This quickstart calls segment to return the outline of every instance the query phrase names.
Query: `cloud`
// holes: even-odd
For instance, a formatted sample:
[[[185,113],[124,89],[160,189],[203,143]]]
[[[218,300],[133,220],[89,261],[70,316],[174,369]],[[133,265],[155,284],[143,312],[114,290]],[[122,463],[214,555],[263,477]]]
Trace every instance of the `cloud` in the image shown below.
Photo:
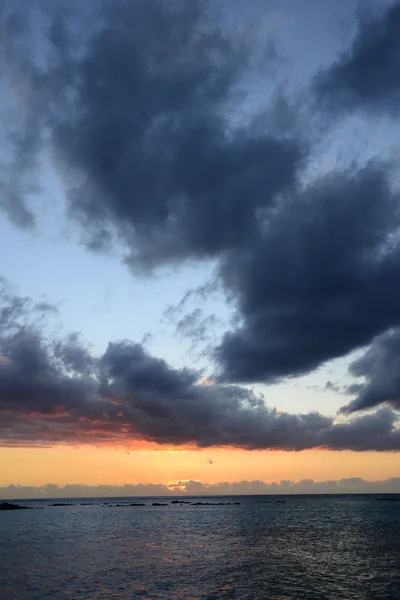
[[[331,391],[336,393],[340,393],[342,392],[342,388],[337,384],[330,381],[327,381],[324,388],[323,389]]]
[[[354,477],[339,480],[317,481],[310,479],[297,481],[287,480],[269,483],[257,480],[252,481],[224,482],[210,484],[192,480],[179,481],[174,484],[127,484],[119,486],[105,485],[94,486],[79,484],[68,484],[64,486],[59,486],[55,484],[48,484],[41,486],[24,486],[16,484],[0,487],[0,498],[5,499],[51,498],[128,497],[136,497],[198,495],[250,495],[286,494],[375,493],[400,493],[400,478],[396,477],[378,481],[367,481],[361,478]]]
[[[0,276],[0,332],[6,332],[10,334],[15,331],[24,327],[27,323],[32,321],[42,324],[49,315],[54,316],[58,314],[58,310],[57,306],[46,301],[37,302],[33,302],[31,298],[19,296],[15,293],[7,279]]]
[[[209,331],[217,322],[217,317],[213,315],[204,316],[204,312],[200,308],[196,308],[189,312],[188,312],[181,317],[176,324],[176,331],[179,336],[189,338],[195,345],[208,340],[210,336]]]
[[[183,340],[188,340],[190,344],[189,352],[194,358],[197,361],[207,355],[212,355],[213,348],[218,338],[215,332],[218,325],[222,324],[215,314],[208,314],[202,309],[198,307],[184,311],[183,306],[177,306],[169,306],[164,313],[164,321],[173,325],[175,335]]]
[[[144,440],[161,444],[188,445],[202,448],[225,446],[253,449],[280,449],[297,451],[320,447],[334,450],[377,451],[400,451],[400,434],[396,414],[388,409],[340,423],[318,413],[292,414],[267,407],[262,398],[242,387],[233,385],[204,385],[199,372],[187,369],[176,369],[163,360],[148,353],[141,344],[124,341],[110,343],[102,356],[94,356],[81,342],[76,334],[58,340],[47,338],[20,313],[10,317],[0,331],[0,355],[6,359],[0,362],[0,444],[4,446],[51,446],[57,444],[86,444],[128,446],[134,440]],[[18,297],[6,299],[11,306],[18,305]],[[4,314],[14,315],[5,305],[2,310]],[[26,321],[22,327],[18,323],[20,319]]]
[[[378,115],[398,116],[400,103],[400,80],[399,76],[400,62],[400,42],[398,33],[400,26],[400,3],[396,1],[381,9],[360,16],[358,24],[358,31],[350,48],[333,64],[319,73],[314,79],[314,90],[322,106],[336,112],[359,109]]]
[[[35,45],[35,7],[36,3],[32,3],[31,11],[23,1],[15,3],[5,0],[0,9],[0,113],[2,117],[0,135],[2,151],[0,157],[0,208],[16,226],[32,229],[35,221],[35,213],[29,205],[29,197],[39,190],[37,174],[44,134],[45,109],[48,105],[37,80],[38,71],[31,68]]]
[[[4,211],[21,226],[35,220],[20,191],[35,170],[42,150],[46,150],[64,180],[69,216],[78,223],[91,250],[123,246],[124,259],[130,268],[146,272],[161,266],[206,259],[214,262],[219,283],[236,310],[237,325],[227,332],[214,351],[218,386],[199,386],[197,372],[176,369],[145,352],[142,345],[125,342],[111,344],[103,357],[95,357],[75,338],[49,343],[36,328],[28,328],[8,352],[12,356],[7,368],[9,393],[24,399],[23,386],[36,385],[32,398],[39,404],[70,397],[86,409],[80,414],[82,431],[94,399],[100,399],[109,418],[110,436],[121,426],[134,435],[160,440],[175,439],[177,443],[252,445],[300,448],[325,442],[323,417],[277,415],[258,404],[251,394],[234,383],[273,382],[312,371],[325,362],[367,345],[377,336],[400,324],[399,293],[399,194],[395,186],[396,165],[376,159],[362,165],[355,163],[312,178],[306,176],[314,122],[299,100],[291,103],[279,90],[271,90],[271,108],[260,115],[246,115],[243,93],[249,80],[259,69],[253,56],[261,54],[247,39],[220,27],[200,1],[166,3],[159,0],[97,0],[74,7],[62,0],[37,4],[30,12],[23,1],[6,3],[2,12],[2,89],[11,89],[7,110],[13,108],[5,135],[10,158],[1,194]],[[338,62],[319,74],[307,92],[323,103],[329,97],[335,105],[394,113],[398,95],[396,26],[400,13],[398,2],[377,17],[361,20],[353,46]],[[203,344],[213,323],[196,310],[179,318],[178,331]],[[129,405],[125,423],[119,423],[110,407],[121,400]],[[255,415],[267,426],[249,442],[248,432]],[[278,54],[267,40],[267,64],[275,64]],[[290,420],[294,440],[273,432],[290,427],[283,419]],[[236,419],[242,422],[241,434],[235,435]],[[185,433],[175,424],[178,417],[187,428]],[[381,428],[385,411],[374,417]],[[148,414],[165,415],[163,424]],[[370,443],[384,450],[381,438]],[[204,422],[214,417],[215,431]],[[232,417],[231,425],[225,431],[221,425]],[[175,394],[176,403],[163,401]],[[391,433],[390,417],[384,422]],[[249,401],[253,411],[243,408]],[[340,431],[331,421],[332,431]]]
[[[329,173],[310,183],[293,196],[289,195],[265,222],[263,234],[241,251],[229,255],[223,263],[221,271],[225,286],[237,300],[237,310],[241,321],[239,327],[226,334],[215,355],[221,366],[221,380],[240,382],[273,382],[285,377],[307,373],[326,361],[346,354],[355,349],[366,345],[379,333],[400,322],[400,308],[396,299],[399,293],[400,249],[397,232],[399,227],[399,193],[391,182],[392,165],[374,160],[357,169],[353,166],[345,170]]]
[[[374,339],[372,343],[366,350],[363,355],[349,365],[349,371],[352,376],[365,379],[362,383],[355,383],[349,386],[347,392],[356,394],[356,398],[346,407],[341,410],[348,413],[373,408],[383,403],[388,403],[400,411],[400,329],[394,329],[383,334]]]
[[[92,4],[92,18],[85,21],[80,10],[48,11],[36,19],[43,25],[40,44],[52,58],[40,66],[19,51],[6,66],[14,80],[30,69],[30,94],[40,98],[40,112],[36,103],[29,104],[29,93],[22,98],[25,112],[39,118],[27,121],[25,134],[17,151],[18,156],[27,153],[30,138],[39,142],[38,128],[46,131],[46,143],[55,155],[69,191],[69,212],[81,225],[91,249],[102,249],[117,238],[126,245],[128,263],[135,268],[146,268],[173,261],[217,256],[226,249],[241,244],[256,226],[258,210],[272,204],[277,193],[293,184],[296,171],[304,156],[301,140],[276,137],[265,132],[254,133],[245,125],[234,125],[234,114],[240,106],[240,86],[255,67],[252,50],[247,41],[225,31],[212,21],[207,10],[198,1],[173,3],[120,0],[116,3],[98,0]],[[276,61],[276,53],[268,41],[263,55],[264,64]],[[40,33],[39,24],[31,22],[24,27]],[[45,39],[43,22],[51,34]],[[18,34],[11,29],[10,35],[14,41]]]

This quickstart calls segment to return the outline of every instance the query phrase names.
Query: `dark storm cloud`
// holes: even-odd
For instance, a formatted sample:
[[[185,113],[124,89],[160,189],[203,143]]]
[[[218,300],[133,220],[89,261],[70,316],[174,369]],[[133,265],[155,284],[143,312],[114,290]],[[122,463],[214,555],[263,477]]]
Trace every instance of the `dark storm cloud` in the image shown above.
[[[297,139],[275,137],[266,130],[255,133],[251,128],[235,124],[245,79],[255,68],[252,50],[239,36],[230,35],[213,23],[200,2],[147,2],[143,0],[98,1],[93,3],[93,21],[82,27],[79,22],[80,14],[70,8],[68,17],[51,16],[52,10],[40,16],[50,33],[41,43],[51,58],[40,67],[31,60],[30,93],[41,99],[39,115],[34,103],[35,128],[26,122],[26,137],[38,141],[37,127],[42,126],[69,188],[69,212],[83,227],[87,243],[94,249],[105,248],[117,238],[126,245],[128,264],[142,268],[176,260],[217,256],[228,248],[240,246],[256,230],[258,211],[272,204],[276,193],[294,184],[296,172],[304,156],[303,143]],[[267,56],[262,52],[264,64],[275,60],[275,52],[267,41]],[[16,60],[16,70],[19,78],[26,70],[25,62]],[[32,111],[25,101],[24,110],[29,116]]]
[[[314,89],[322,105],[334,111],[361,109],[380,115],[385,114],[398,117],[400,104],[400,4],[397,0],[384,9],[380,9],[378,14],[363,15],[360,19],[358,25],[358,31],[350,48],[332,65],[318,74],[314,81]]]
[[[188,444],[200,447],[229,446],[250,449],[273,449],[300,450],[314,448],[390,451],[400,450],[400,435],[395,414],[388,409],[343,423],[334,423],[333,419],[316,413],[294,415],[268,408],[261,397],[239,386],[203,385],[197,372],[173,367],[146,352],[141,345],[125,341],[111,343],[101,357],[94,356],[79,341],[79,336],[71,335],[62,340],[50,340],[29,322],[20,328],[21,310],[17,319],[10,318],[0,332],[0,444],[8,446],[47,446],[58,443],[127,445],[136,439],[165,444],[183,445]],[[7,298],[11,305],[18,305],[17,299]]]
[[[309,151],[302,107],[273,92],[271,113],[245,118],[242,93],[256,67],[251,46],[214,23],[200,1],[95,0],[85,5],[56,2],[32,3],[36,10],[26,11],[27,2],[3,5],[2,84],[12,83],[14,107],[6,135],[12,159],[1,182],[4,207],[15,221],[27,225],[33,218],[19,192],[43,147],[48,150],[65,181],[69,214],[79,223],[92,250],[123,244],[125,260],[132,268],[145,270],[185,260],[215,258],[219,279],[235,307],[239,326],[225,335],[215,354],[221,372],[219,382],[269,382],[311,371],[326,361],[368,344],[375,336],[400,323],[399,294],[399,198],[394,186],[394,166],[376,160],[306,180],[304,169]],[[64,398],[71,396],[82,432],[88,419],[105,427],[103,413],[110,419],[107,437],[122,431],[163,442],[299,448],[325,444],[329,430],[329,445],[359,446],[357,432],[367,421],[357,421],[350,441],[338,426],[320,416],[283,415],[268,410],[238,386],[198,386],[198,373],[177,370],[147,354],[141,345],[126,343],[111,344],[102,358],[96,358],[75,338],[49,343],[32,327],[26,327],[15,346],[4,345],[12,360],[5,364],[11,398],[14,384],[37,387],[31,398],[47,407],[54,399],[68,411]],[[393,112],[398,91],[396,71],[397,43],[394,33],[399,17],[398,2],[381,19],[363,22],[351,52],[318,77],[314,86],[320,100],[331,96],[338,106],[350,92],[353,105]],[[190,329],[196,315],[180,321],[179,328],[194,338],[205,333],[206,322]],[[397,443],[389,420],[382,425],[382,412],[376,426],[388,428],[388,450]],[[25,217],[14,217],[10,207],[27,210]],[[0,320],[19,310],[8,304]],[[370,438],[371,444],[383,450],[383,440]],[[268,62],[277,57],[267,42]],[[124,402],[123,421],[114,407]],[[339,95],[327,85],[339,80]],[[3,191],[10,189],[18,195],[17,200]],[[21,389],[15,397],[30,399]]]
[[[72,406],[89,398],[93,387],[89,380],[84,378],[92,359],[83,347],[79,347],[78,338],[73,335],[67,337],[63,342],[46,339],[40,330],[44,318],[56,311],[55,307],[45,302],[34,304],[30,298],[15,295],[3,279],[0,288],[0,411],[5,411],[4,421],[7,422],[9,418],[7,414],[16,410],[17,413],[25,412],[54,413],[59,405]],[[68,375],[72,372],[73,376]]]
[[[274,381],[286,376],[297,375],[311,371],[327,360],[344,355],[355,348],[368,344],[374,336],[400,321],[400,309],[397,301],[400,291],[400,248],[397,233],[399,225],[399,194],[390,186],[390,166],[377,162],[371,162],[357,171],[350,170],[328,174],[306,186],[304,190],[281,205],[280,209],[266,221],[264,238],[248,246],[245,253],[235,253],[226,260],[222,270],[225,284],[238,299],[238,309],[243,321],[238,329],[225,335],[217,354],[223,370],[222,379],[237,381]]]
[[[230,123],[230,104],[248,64],[248,51],[239,43],[226,37],[205,20],[197,4],[180,4],[179,12],[169,11],[162,3],[120,2],[117,10],[110,10],[99,31],[91,38],[86,55],[75,65],[74,105],[54,131],[54,140],[63,161],[84,183],[71,195],[70,210],[92,235],[90,243],[96,245],[112,237],[115,230],[129,249],[128,262],[133,265],[157,265],[179,259],[214,256],[227,248],[239,246],[255,230],[258,208],[271,204],[275,193],[292,184],[303,153],[298,140],[277,139],[267,134],[249,135],[247,130],[235,130]]]
[[[349,367],[350,374],[355,377],[364,378],[364,383],[355,383],[348,388],[348,392],[356,394],[356,398],[342,411],[349,412],[372,408],[386,402],[400,411],[400,330],[395,328],[377,337],[361,357],[351,363]]]
[[[0,138],[1,142],[0,161],[0,208],[14,224],[20,227],[31,228],[35,221],[35,216],[27,198],[38,190],[38,180],[36,176],[44,132],[44,127],[47,104],[46,96],[37,84],[37,72],[32,61],[35,54],[36,27],[38,26],[36,15],[37,2],[29,3],[25,0],[13,1],[5,0],[0,4],[0,107],[1,121]]]

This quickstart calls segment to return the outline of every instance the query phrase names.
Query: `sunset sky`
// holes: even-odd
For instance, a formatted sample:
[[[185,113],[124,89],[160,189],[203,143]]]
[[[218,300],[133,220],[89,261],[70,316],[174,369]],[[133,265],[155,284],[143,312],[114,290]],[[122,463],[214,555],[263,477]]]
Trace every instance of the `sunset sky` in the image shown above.
[[[257,491],[258,482],[363,479],[369,482],[388,480],[400,490],[400,205],[398,168],[400,160],[400,2],[380,0],[322,2],[318,0],[191,0],[92,0],[88,2],[5,0],[0,9],[0,497],[12,497],[11,486],[158,484],[173,487],[176,482],[254,482],[245,491]]]

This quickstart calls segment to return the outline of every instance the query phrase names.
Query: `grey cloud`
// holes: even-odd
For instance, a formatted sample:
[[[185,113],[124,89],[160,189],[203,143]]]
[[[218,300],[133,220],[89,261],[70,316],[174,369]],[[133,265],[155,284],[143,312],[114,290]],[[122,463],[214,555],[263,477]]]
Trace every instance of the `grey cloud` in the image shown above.
[[[372,160],[364,166],[330,173],[309,184],[295,196],[288,196],[265,222],[263,236],[248,246],[245,252],[231,253],[223,263],[221,274],[225,285],[237,299],[237,307],[241,322],[238,328],[226,334],[216,354],[221,366],[221,381],[276,381],[284,377],[307,373],[326,361],[346,354],[369,343],[373,337],[400,321],[399,295],[400,251],[397,234],[399,226],[399,193],[391,182],[392,165]]]
[[[37,127],[47,130],[46,137],[67,184],[74,182],[69,194],[69,212],[83,227],[88,245],[94,249],[102,249],[117,240],[123,241],[127,249],[126,261],[135,268],[145,268],[179,260],[217,256],[228,248],[239,246],[257,227],[257,211],[274,203],[274,195],[293,184],[305,152],[302,140],[274,136],[265,130],[256,134],[249,127],[233,125],[244,79],[253,68],[252,49],[241,38],[231,36],[212,21],[200,2],[150,3],[143,0],[110,2],[99,0],[93,3],[92,19],[87,26],[80,26],[80,13],[69,10],[76,23],[68,28],[68,20],[52,14],[40,15],[52,34],[39,42],[50,53],[51,61],[40,67],[32,61],[28,63],[35,76],[30,78],[32,94],[41,98],[40,111],[33,130],[29,121],[26,125],[26,136],[38,140]],[[7,65],[7,73],[14,66],[18,74],[24,59]],[[38,107],[25,102],[24,109],[29,115]],[[276,60],[276,54],[267,42],[269,61]],[[26,153],[29,148],[25,139],[21,143]],[[16,153],[23,156],[22,147]]]
[[[15,326],[11,337],[7,328],[0,330],[0,443],[4,446],[50,446],[56,444],[110,444],[126,446],[136,439],[162,444],[189,445],[202,448],[221,446],[241,447],[247,449],[281,449],[298,451],[318,447],[335,450],[350,449],[357,451],[400,451],[400,434],[395,413],[383,408],[375,414],[353,419],[345,423],[335,423],[333,419],[316,413],[292,414],[268,408],[261,397],[242,387],[231,385],[202,385],[199,372],[174,368],[164,361],[149,354],[141,345],[125,341],[110,343],[102,356],[96,357],[73,334],[62,340],[47,339],[29,323],[18,330]]]
[[[67,336],[64,340],[55,342],[53,346],[53,354],[55,359],[60,361],[64,369],[71,372],[85,374],[87,375],[91,373],[96,364],[96,360],[91,356],[89,352],[80,341],[79,334],[75,333]]]
[[[9,282],[4,278],[0,276],[0,331],[11,334],[13,330],[20,328],[29,321],[44,321],[48,315],[58,315],[58,310],[57,306],[46,301],[34,302],[28,297],[23,297],[15,294]]]
[[[25,115],[7,137],[18,160],[6,171],[20,183],[33,171],[31,160],[45,146],[63,176],[68,194],[69,214],[82,226],[88,245],[95,249],[122,243],[129,267],[145,269],[187,260],[214,259],[226,294],[236,307],[238,326],[226,334],[215,353],[222,383],[273,381],[309,372],[326,361],[368,344],[375,336],[400,323],[399,295],[398,194],[393,186],[394,166],[375,160],[360,168],[356,163],[305,183],[303,170],[308,157],[308,133],[300,107],[276,92],[270,119],[264,114],[238,122],[241,93],[253,63],[251,46],[217,27],[199,2],[95,1],[77,8],[63,2],[37,4],[28,19],[22,0],[1,13],[6,34],[2,39],[4,81],[16,85],[24,81],[23,93],[15,95],[15,113]],[[176,414],[192,414],[181,398],[200,397],[205,415],[216,396],[221,414],[213,415],[222,422],[228,413],[227,394],[246,423],[242,410],[243,388],[221,385],[206,391],[197,385],[195,373],[176,370],[146,354],[141,346],[128,343],[112,344],[102,358],[94,358],[82,345],[64,341],[50,349],[36,332],[28,329],[13,368],[27,363],[40,353],[44,371],[54,377],[53,385],[74,381],[74,395],[90,397],[99,378],[103,403],[107,394],[128,397],[135,389],[155,396],[140,405],[175,416],[161,398],[176,393],[182,400],[174,405]],[[317,94],[334,77],[355,86],[351,97],[358,99],[364,88],[361,81],[367,71],[369,35],[375,40],[376,60],[364,99],[365,107],[392,106],[398,93],[398,79],[389,77],[389,70],[395,65],[397,42],[393,33],[399,14],[398,2],[380,20],[362,24],[351,53],[318,79]],[[209,429],[197,434],[196,418],[188,429],[187,438],[206,444],[219,437]],[[146,436],[162,436],[153,422],[146,417],[142,423]],[[311,422],[293,421],[301,437]],[[282,425],[284,418],[268,412],[268,419]],[[176,422],[165,437],[178,437]],[[236,443],[234,434],[227,434],[228,443]],[[350,78],[354,64],[360,76]],[[203,334],[201,326],[190,333]],[[378,88],[376,77],[385,84]]]
[[[356,394],[356,398],[346,407],[341,410],[345,412],[351,412],[373,408],[383,403],[388,403],[400,411],[400,329],[395,329],[378,336],[367,349],[362,356],[350,364],[349,369],[351,375],[365,380],[361,383],[355,383],[348,388],[349,393]]]
[[[170,322],[175,324],[181,320],[184,316],[190,312],[190,307],[194,302],[197,306],[198,303],[204,304],[209,299],[216,296],[221,291],[221,284],[218,273],[214,271],[214,274],[202,285],[188,289],[177,304],[170,304],[166,306],[163,316],[163,322]],[[196,316],[201,314],[199,313],[195,313]],[[197,310],[198,308],[192,309],[193,310]]]
[[[16,484],[0,487],[0,499],[56,498],[135,497],[201,495],[227,495],[312,494],[332,494],[370,493],[375,494],[400,493],[400,477],[393,477],[385,480],[369,481],[356,477],[338,480],[316,481],[309,479],[297,481],[287,480],[269,483],[257,480],[252,481],[222,482],[211,484],[203,483],[199,481],[179,481],[174,484],[127,484],[119,486],[103,485],[94,486],[78,484],[68,484],[64,486],[53,484],[48,484],[41,486],[24,486]]]
[[[209,339],[210,334],[209,331],[216,323],[217,319],[215,315],[211,315],[205,316],[203,312],[200,308],[197,308],[183,315],[178,321],[176,325],[176,330],[179,336],[190,338],[195,344]]]
[[[248,136],[247,131],[233,131],[229,124],[228,105],[239,82],[248,57],[243,49],[204,22],[197,8],[188,5],[177,14],[172,14],[159,3],[134,3],[124,2],[90,43],[87,55],[76,66],[79,85],[76,90],[76,104],[54,133],[54,140],[65,163],[88,182],[71,197],[71,213],[93,233],[92,241],[110,238],[115,230],[129,249],[128,264],[151,265],[194,257],[200,258],[217,255],[228,247],[239,245],[255,227],[258,207],[272,202],[275,193],[293,183],[295,172],[303,154],[299,143],[266,135]],[[130,24],[134,18],[139,30],[132,32]]]
[[[178,303],[174,305],[168,305],[164,311],[161,323],[165,323],[173,327],[175,335],[184,340],[188,340],[190,343],[189,353],[197,360],[206,356],[212,358],[213,350],[222,332],[226,329],[225,319],[220,315],[218,316],[206,308],[208,300],[214,300],[218,298],[218,293],[222,293],[221,284],[217,274],[214,273],[204,284],[197,287],[188,289],[184,295]]]
[[[56,308],[47,303],[34,303],[28,298],[14,295],[7,286],[3,285],[0,292],[0,407],[7,413],[15,409],[19,412],[55,412],[58,406],[66,403],[70,406],[83,400],[90,395],[91,384],[84,377],[88,369],[87,364],[91,359],[84,349],[79,350],[76,336],[70,336],[62,343],[46,339],[37,327],[42,321],[41,317],[56,312]],[[72,371],[72,376],[67,376]]]
[[[176,370],[170,367],[164,360],[155,358],[148,354],[140,344],[133,344],[129,342],[120,342],[118,343],[110,343],[105,353],[101,359],[101,371],[107,378],[112,383],[104,389],[104,393],[113,395],[113,387],[119,391],[125,390],[128,395],[136,391],[158,395],[173,399],[175,395],[182,395],[188,392],[198,378],[198,373],[186,369]]]
[[[184,486],[187,494],[214,495],[230,495],[241,495],[254,494],[258,495],[269,494],[288,494],[349,493],[397,493],[400,489],[400,477],[395,477],[380,481],[367,481],[361,478],[355,477],[337,480],[315,481],[312,479],[306,479],[297,481],[287,480],[276,481],[269,483],[258,480],[250,481],[228,482],[221,482],[214,484],[205,484],[198,481],[186,481],[178,482],[176,488]]]
[[[342,388],[337,384],[330,381],[327,381],[325,385],[325,390],[334,391],[332,392],[340,393],[342,392]]]
[[[37,16],[38,2],[33,2],[29,5],[23,0],[16,2],[4,0],[0,8],[0,112],[2,117],[0,134],[2,142],[2,151],[0,155],[0,208],[16,226],[27,228],[32,228],[35,222],[35,215],[28,199],[37,192],[39,188],[37,173],[44,139],[47,102],[37,81],[38,70],[32,61],[36,51],[36,29],[38,25]]]
[[[173,323],[176,335],[182,340],[186,340],[190,343],[189,352],[196,361],[207,356],[212,358],[213,350],[219,336],[216,332],[218,325],[221,325],[221,320],[218,320],[215,314],[206,314],[204,310],[198,307],[186,312],[181,311],[176,307],[171,307],[165,312],[165,316]]]
[[[398,117],[400,102],[400,41],[399,37],[400,21],[400,3],[396,1],[381,9],[359,18],[358,31],[350,48],[332,65],[318,74],[314,81],[314,90],[322,106],[334,111],[351,110],[361,109],[378,115],[385,114]]]

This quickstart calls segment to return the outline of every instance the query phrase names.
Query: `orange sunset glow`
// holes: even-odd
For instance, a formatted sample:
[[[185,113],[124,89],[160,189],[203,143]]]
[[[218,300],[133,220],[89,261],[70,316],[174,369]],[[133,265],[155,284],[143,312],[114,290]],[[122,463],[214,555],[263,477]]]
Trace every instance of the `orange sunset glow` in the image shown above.
[[[398,3],[366,3],[376,8],[358,12],[352,3],[241,1],[92,0],[80,3],[31,1],[7,0],[0,14],[0,134],[3,144],[0,159],[0,425],[0,492],[8,495],[19,486],[94,486],[169,486],[174,481],[182,492],[227,489],[227,483],[254,482],[243,491],[275,491],[274,482],[385,482],[392,489],[400,475],[400,289],[400,245],[397,66],[388,60],[387,49],[397,48]],[[348,49],[333,23],[349,23]],[[370,30],[381,53],[371,58]]]
[[[0,0],[0,600],[235,600],[355,600],[400,598],[400,0]]]
[[[369,453],[365,455],[351,452],[309,451],[294,453],[275,451],[266,452],[256,451],[251,452],[235,449],[210,449],[202,451],[172,447],[168,449],[149,444],[135,447],[129,450],[91,447],[21,448],[1,448],[0,453],[0,487],[15,483],[23,485],[43,485],[47,483],[62,485],[74,483],[93,485],[107,484],[116,485],[143,483],[165,483],[181,480],[197,480],[207,483],[217,483],[222,481],[259,480],[269,482],[287,479],[296,481],[309,478],[319,481],[332,480],[356,476],[369,480],[384,479],[388,477],[400,477],[400,465],[396,454]],[[213,464],[208,464],[208,457],[212,458]]]

